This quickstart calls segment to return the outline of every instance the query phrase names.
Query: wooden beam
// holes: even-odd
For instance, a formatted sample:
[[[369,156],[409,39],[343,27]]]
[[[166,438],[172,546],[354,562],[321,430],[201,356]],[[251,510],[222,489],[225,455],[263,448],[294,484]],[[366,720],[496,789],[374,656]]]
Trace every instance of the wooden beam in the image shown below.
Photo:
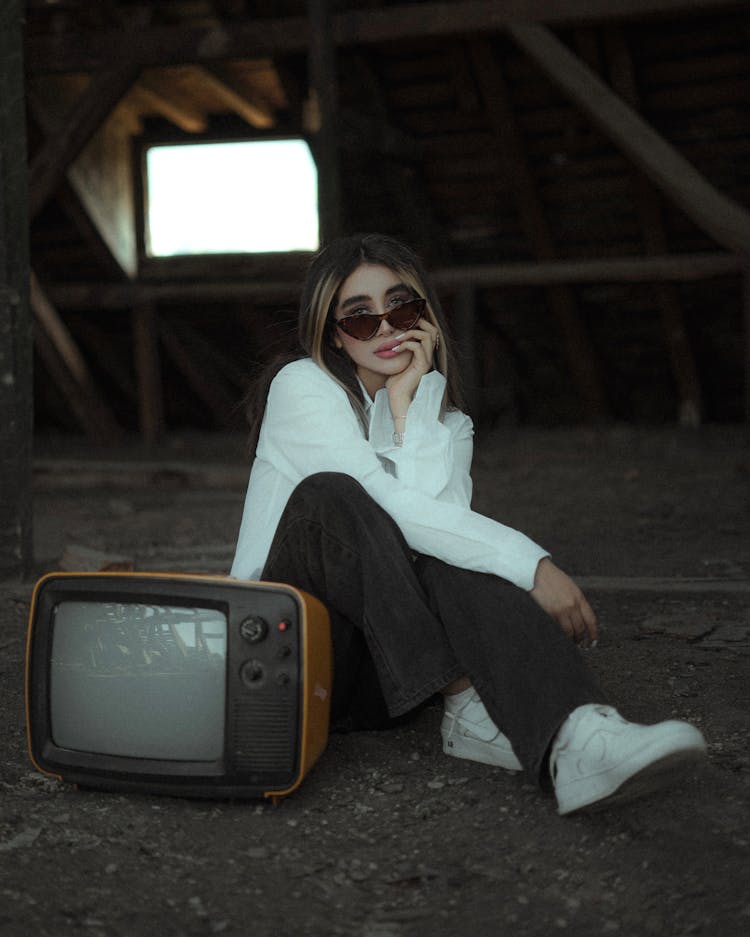
[[[745,420],[750,422],[750,268],[748,268],[743,277],[743,294],[742,298],[743,310],[744,354],[744,378]]]
[[[401,4],[379,8],[371,6],[339,13],[332,18],[331,39],[337,45],[357,45],[417,38],[496,32],[516,21],[558,24],[593,23],[690,13],[697,15],[746,6],[742,0],[702,0],[699,4],[681,0],[554,0],[464,0],[460,2],[438,2]],[[103,29],[82,33],[73,31],[28,37],[27,58],[30,73],[88,71],[102,69],[126,54],[135,56],[142,67],[172,64],[208,62],[306,51],[311,43],[307,17],[265,18],[232,20],[230,29],[224,24],[196,27],[145,27],[125,38],[122,29]]]
[[[307,130],[312,133],[312,146],[318,170],[318,204],[321,244],[341,235],[343,223],[340,169],[338,110],[338,80],[334,44],[332,36],[330,0],[308,0],[308,11],[310,31],[310,47],[308,57],[308,68],[310,95],[307,110]]]
[[[557,251],[525,152],[500,67],[488,40],[475,40],[471,45],[472,57],[486,112],[501,159],[501,169],[513,180],[512,191],[517,203],[523,229],[531,251],[540,261],[556,260]],[[586,416],[590,418],[602,418],[608,409],[594,349],[586,328],[577,310],[574,296],[568,285],[548,285],[546,292],[547,303],[559,327],[564,349],[564,356]]]
[[[109,115],[114,107],[129,89],[138,75],[140,69],[129,60],[116,66],[110,67],[93,76],[88,86],[65,119],[59,125],[56,133],[50,135],[32,160],[29,171],[29,210],[31,217],[35,217],[58,186],[72,163]]]
[[[147,109],[152,109],[186,133],[202,133],[207,129],[208,123],[205,113],[192,103],[185,100],[175,100],[169,94],[154,72],[147,72],[140,75],[133,89],[133,93],[139,97]]]
[[[80,426],[87,435],[98,443],[108,444],[118,441],[122,434],[121,429],[106,403],[103,395],[96,385],[85,360],[68,329],[42,288],[33,271],[30,278],[30,301],[34,316],[34,340],[38,351],[61,393],[66,399]]]
[[[721,193],[709,182],[672,146],[575,56],[546,27],[528,23],[516,23],[508,25],[508,30],[515,41],[565,94],[573,100],[615,144],[623,151],[646,176],[720,245],[743,255],[750,253],[750,212]]]
[[[110,269],[115,276],[133,278],[138,270],[132,217],[131,128],[123,126],[121,122],[110,121],[95,135],[96,150],[92,151],[91,144],[71,165],[57,186],[56,195],[61,208],[79,231],[93,253],[105,270]],[[38,94],[28,91],[28,104],[34,123],[50,140],[54,139],[60,121],[49,102]]]
[[[276,123],[275,114],[266,101],[260,100],[253,100],[245,93],[240,91],[235,87],[232,75],[220,62],[213,65],[200,68],[202,83],[209,87],[214,93],[222,99],[227,109],[234,112],[251,126],[257,129],[271,129]]]
[[[660,312],[664,337],[669,353],[680,402],[679,420],[682,425],[698,425],[701,421],[703,408],[700,381],[683,314],[677,287],[672,283],[661,283],[656,286],[656,300]],[[638,171],[634,179],[635,197],[646,253],[652,256],[668,253],[668,240],[660,206],[658,194],[645,176]],[[604,39],[613,87],[631,107],[638,109],[639,96],[632,59],[622,29],[614,27],[605,32]]]
[[[483,285],[529,286],[553,283],[632,282],[650,283],[664,281],[689,282],[717,276],[737,274],[743,270],[743,259],[731,254],[684,254],[664,257],[635,257],[586,260],[560,260],[553,262],[468,265],[438,270],[432,274],[436,282],[446,285],[467,282]]]
[[[29,575],[33,564],[32,533],[32,492],[31,488],[33,413],[32,330],[28,296],[28,276],[29,270],[26,166],[27,162],[22,29],[23,4],[18,0],[11,0],[0,6],[0,454],[0,578]]]
[[[737,275],[744,271],[743,259],[731,254],[715,253],[699,253],[656,257],[635,257],[469,265],[436,267],[432,272],[432,279],[441,287],[451,287],[466,283],[478,286],[543,286],[554,283],[622,283],[693,282],[707,278]],[[142,301],[215,300],[257,300],[267,302],[283,302],[297,299],[300,282],[258,279],[232,282],[222,279],[195,283],[182,281],[132,284],[128,283],[48,283],[45,290],[56,306],[62,308],[109,310],[125,310]]]

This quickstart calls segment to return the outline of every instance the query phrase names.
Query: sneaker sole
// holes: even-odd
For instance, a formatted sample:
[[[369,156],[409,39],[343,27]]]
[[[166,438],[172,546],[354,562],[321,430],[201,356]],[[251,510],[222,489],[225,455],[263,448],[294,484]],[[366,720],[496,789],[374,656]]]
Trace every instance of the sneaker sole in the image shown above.
[[[566,815],[584,810],[594,811],[626,803],[659,791],[679,780],[684,774],[685,769],[692,767],[705,759],[706,749],[694,746],[667,753],[661,757],[647,763],[617,783],[613,778],[609,784],[605,784],[606,776],[601,777],[598,790],[590,790],[588,796],[577,798],[564,795],[558,799],[558,814]],[[643,757],[648,757],[648,750],[638,753]]]
[[[455,757],[490,765],[514,772],[523,771],[522,766],[512,750],[501,750],[497,749],[491,750],[492,758],[488,754],[488,743],[458,735],[453,735],[449,738],[443,737],[443,750],[445,754]]]

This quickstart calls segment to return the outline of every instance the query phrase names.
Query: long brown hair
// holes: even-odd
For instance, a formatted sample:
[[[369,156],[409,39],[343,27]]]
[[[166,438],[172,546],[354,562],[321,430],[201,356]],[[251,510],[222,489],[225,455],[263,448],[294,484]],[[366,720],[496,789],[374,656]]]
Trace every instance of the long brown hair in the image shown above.
[[[283,365],[301,357],[310,357],[345,391],[366,432],[367,428],[362,391],[351,359],[334,344],[334,313],[341,284],[363,263],[382,265],[392,270],[415,294],[427,300],[424,317],[437,326],[440,339],[433,366],[446,377],[445,409],[460,408],[463,403],[453,344],[439,300],[416,254],[408,247],[390,236],[372,233],[336,239],[320,250],[312,259],[302,290],[298,320],[298,351],[274,361],[262,374],[252,390],[247,412],[251,427],[250,452],[254,457],[270,383]]]

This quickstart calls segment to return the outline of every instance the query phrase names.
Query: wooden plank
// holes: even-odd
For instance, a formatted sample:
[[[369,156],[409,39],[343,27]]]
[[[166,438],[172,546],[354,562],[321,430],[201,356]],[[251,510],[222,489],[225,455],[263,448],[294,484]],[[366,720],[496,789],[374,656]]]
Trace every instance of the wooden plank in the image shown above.
[[[574,55],[545,27],[528,23],[513,23],[508,28],[511,36],[563,92],[577,103],[595,123],[648,177],[690,217],[722,246],[742,254],[750,253],[750,212],[718,191],[674,148]]]
[[[130,88],[138,75],[140,69],[130,61],[121,62],[122,54],[115,58],[122,63],[107,68],[92,77],[88,86],[54,134],[50,135],[32,160],[29,171],[29,211],[31,218],[35,217],[62,180],[70,165],[109,115],[114,107]]]
[[[19,0],[11,0],[0,6],[0,454],[0,578],[29,575],[33,564],[31,470],[33,415],[32,331],[28,297],[28,273],[29,269],[26,167],[27,163],[22,28],[22,5]]]
[[[84,358],[65,324],[43,290],[33,271],[30,278],[30,302],[34,317],[34,339],[37,349],[53,379],[68,402],[82,430],[97,443],[107,444],[116,442],[121,438],[122,432],[102,393],[95,383]]]
[[[531,251],[541,261],[556,260],[557,252],[532,173],[529,166],[501,70],[488,40],[475,40],[471,45],[472,58],[484,101],[486,113],[495,136],[495,144],[501,155],[501,169],[513,180],[512,191],[517,203],[522,225]],[[574,297],[568,285],[555,284],[546,288],[547,303],[560,329],[566,361],[587,418],[601,418],[608,412],[603,385],[592,343],[576,307]]]
[[[299,16],[234,20],[229,29],[224,23],[195,27],[143,27],[126,40],[121,29],[103,29],[29,36],[26,45],[29,73],[91,71],[105,68],[125,54],[134,55],[141,67],[204,62],[264,56],[275,56],[308,50],[310,40],[308,18]],[[497,32],[516,21],[567,24],[582,22],[601,22],[690,13],[704,14],[744,7],[742,0],[702,0],[699,5],[682,0],[554,0],[463,0],[459,2],[438,2],[398,4],[382,8],[370,7],[338,13],[332,18],[331,39],[336,45],[351,45],[419,38]]]

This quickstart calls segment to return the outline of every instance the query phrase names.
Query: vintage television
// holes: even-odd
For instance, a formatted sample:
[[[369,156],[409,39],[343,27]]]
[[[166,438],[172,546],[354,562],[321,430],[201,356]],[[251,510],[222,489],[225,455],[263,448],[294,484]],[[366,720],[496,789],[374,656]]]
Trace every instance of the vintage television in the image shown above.
[[[284,584],[239,581],[223,577],[146,573],[52,573],[39,580],[33,594],[28,630],[26,672],[27,740],[32,761],[40,771],[78,785],[107,790],[221,798],[264,797],[277,801],[297,788],[326,745],[332,677],[329,618],[323,605],[310,595]]]

